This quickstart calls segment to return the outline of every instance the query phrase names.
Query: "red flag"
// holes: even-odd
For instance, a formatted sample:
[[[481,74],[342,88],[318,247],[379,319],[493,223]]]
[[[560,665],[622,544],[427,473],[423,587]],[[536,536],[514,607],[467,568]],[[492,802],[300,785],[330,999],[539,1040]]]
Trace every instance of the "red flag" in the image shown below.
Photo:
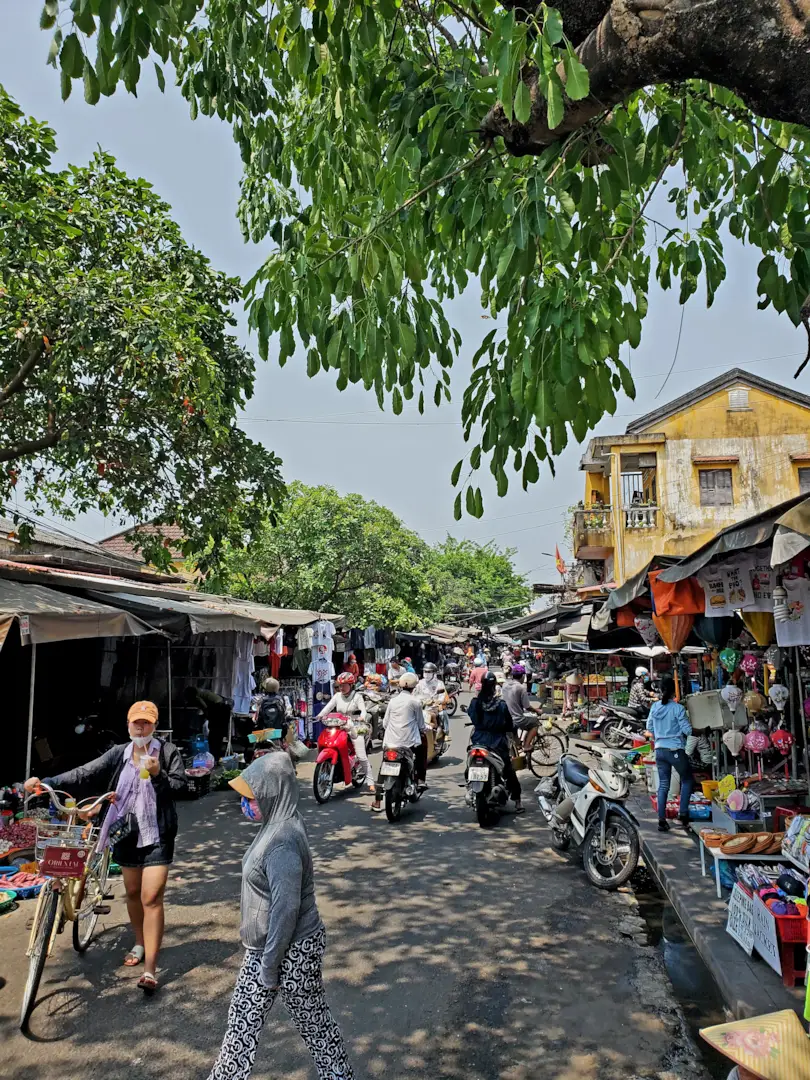
[[[566,572],[566,567],[564,562],[560,554],[558,546],[555,545],[555,558],[556,568],[558,572],[563,576]]]

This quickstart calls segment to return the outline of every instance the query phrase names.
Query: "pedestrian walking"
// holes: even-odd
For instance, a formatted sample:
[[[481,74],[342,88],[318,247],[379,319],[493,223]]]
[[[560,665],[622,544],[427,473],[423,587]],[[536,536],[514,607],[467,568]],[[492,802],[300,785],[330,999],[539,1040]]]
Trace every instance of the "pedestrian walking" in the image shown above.
[[[327,936],[316,906],[312,857],[304,824],[298,810],[299,790],[293,766],[287,753],[271,753],[253,762],[239,777],[229,783],[243,798],[243,809],[250,820],[261,820],[262,828],[245,854],[242,865],[241,939],[246,950],[229,1009],[227,1027],[220,1052],[208,1080],[247,1080],[253,1069],[259,1037],[268,1014],[279,994],[313,1059],[319,1080],[355,1080],[340,1030],[330,1011],[322,982],[322,966]]]
[[[115,746],[100,757],[74,769],[44,780],[52,787],[75,793],[84,789],[93,794],[115,790],[116,796],[101,825],[99,847],[112,846],[112,858],[120,865],[125,886],[128,912],[136,942],[122,961],[128,968],[144,963],[144,972],[137,985],[148,995],[158,989],[157,966],[164,930],[164,897],[169,868],[173,860],[177,823],[174,794],[185,788],[185,768],[179,750],[172,744],[156,738],[154,734],[159,716],[157,705],[149,701],[140,701],[131,706],[128,715],[129,743]],[[26,790],[35,792],[41,781],[33,776],[26,783]]]
[[[679,774],[681,781],[679,819],[684,828],[689,828],[689,812],[690,800],[695,784],[692,768],[685,750],[685,741],[692,731],[688,715],[683,705],[674,700],[676,689],[674,679],[667,675],[661,682],[661,700],[653,704],[647,722],[648,733],[652,735],[655,743],[655,754],[659,780],[658,795],[658,831],[669,831],[669,825],[666,819],[666,807],[673,768]]]

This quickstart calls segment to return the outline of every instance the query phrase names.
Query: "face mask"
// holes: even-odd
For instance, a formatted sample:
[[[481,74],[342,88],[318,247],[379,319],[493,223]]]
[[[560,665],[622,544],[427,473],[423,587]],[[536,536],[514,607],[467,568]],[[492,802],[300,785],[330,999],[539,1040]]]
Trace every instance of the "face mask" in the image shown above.
[[[130,737],[132,743],[139,748],[145,748],[151,743],[152,737],[150,736],[131,736]]]
[[[241,807],[244,817],[251,822],[260,822],[263,820],[261,811],[256,800],[241,796]]]

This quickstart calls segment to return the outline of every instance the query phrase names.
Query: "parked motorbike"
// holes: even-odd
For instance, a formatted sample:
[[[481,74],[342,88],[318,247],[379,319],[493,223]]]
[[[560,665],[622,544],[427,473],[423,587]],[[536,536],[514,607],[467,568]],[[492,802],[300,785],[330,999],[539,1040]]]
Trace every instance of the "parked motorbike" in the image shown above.
[[[364,782],[364,777],[351,740],[344,726],[347,718],[341,714],[335,713],[322,718],[323,729],[318,739],[318,753],[313,778],[313,793],[318,803],[326,803],[333,794],[335,783],[343,783],[347,788],[350,784],[355,788],[360,788]]]
[[[613,749],[619,749],[632,746],[633,740],[641,735],[646,728],[647,713],[635,708],[611,705],[604,702],[593,728],[599,732],[605,745]]]
[[[389,748],[384,751],[380,770],[384,791],[385,812],[389,822],[396,822],[401,817],[403,802],[417,803],[423,794],[417,782],[415,768],[415,755],[411,748]]]
[[[566,851],[573,840],[581,848],[584,869],[592,884],[601,889],[614,890],[622,886],[630,877],[638,865],[640,844],[637,821],[624,804],[636,776],[624,757],[612,750],[603,750],[589,744],[588,751],[601,760],[591,769],[569,753],[561,759],[556,776],[542,780],[536,789],[541,810],[551,829],[551,844],[556,850]]]

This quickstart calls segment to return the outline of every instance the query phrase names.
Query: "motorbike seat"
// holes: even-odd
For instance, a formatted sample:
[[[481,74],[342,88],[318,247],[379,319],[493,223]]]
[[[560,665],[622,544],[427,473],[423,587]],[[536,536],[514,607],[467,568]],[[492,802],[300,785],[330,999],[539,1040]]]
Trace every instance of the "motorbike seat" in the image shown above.
[[[572,787],[579,789],[583,788],[589,781],[589,768],[573,756],[567,755],[562,758],[563,776],[566,782]]]
[[[645,718],[645,717],[641,710],[635,707],[625,706],[610,706],[612,711],[622,717],[626,717],[629,719],[636,719],[640,720]]]

